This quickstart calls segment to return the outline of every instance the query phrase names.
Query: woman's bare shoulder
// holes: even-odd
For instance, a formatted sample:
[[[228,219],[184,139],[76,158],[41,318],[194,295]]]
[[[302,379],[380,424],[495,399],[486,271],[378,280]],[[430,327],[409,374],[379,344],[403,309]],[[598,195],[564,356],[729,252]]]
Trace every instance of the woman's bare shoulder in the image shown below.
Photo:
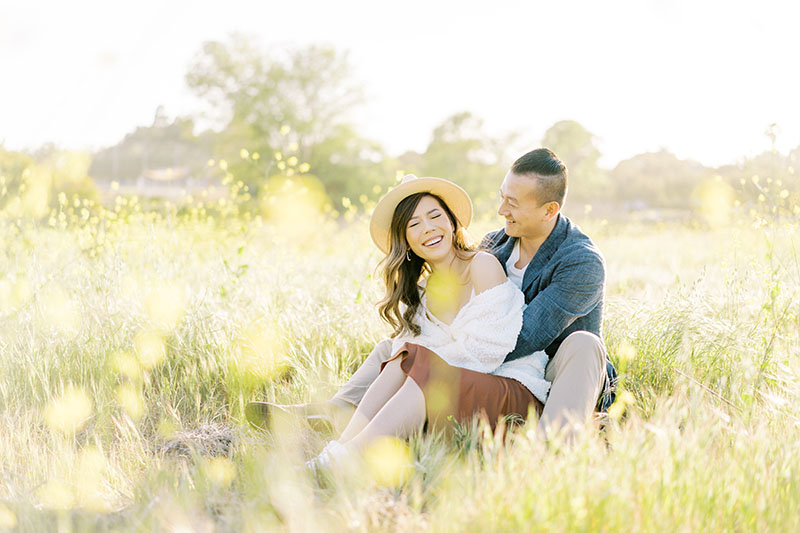
[[[479,251],[472,257],[470,268],[470,278],[476,293],[482,292],[506,281],[507,277],[500,263],[496,257],[489,252]]]

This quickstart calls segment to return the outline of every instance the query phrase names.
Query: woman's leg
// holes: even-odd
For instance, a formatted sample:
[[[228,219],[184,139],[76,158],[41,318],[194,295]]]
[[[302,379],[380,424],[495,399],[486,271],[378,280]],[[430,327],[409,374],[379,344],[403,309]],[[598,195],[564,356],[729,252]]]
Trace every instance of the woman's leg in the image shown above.
[[[396,394],[406,380],[406,375],[401,367],[402,357],[398,357],[387,363],[374,382],[370,385],[346,427],[338,439],[342,443],[347,442],[363,430],[387,402],[391,398]]]
[[[382,436],[389,436],[406,437],[414,431],[423,427],[426,417],[426,406],[423,392],[413,379],[406,379],[400,388],[385,404],[360,432],[347,442],[348,449],[361,450],[376,438]]]

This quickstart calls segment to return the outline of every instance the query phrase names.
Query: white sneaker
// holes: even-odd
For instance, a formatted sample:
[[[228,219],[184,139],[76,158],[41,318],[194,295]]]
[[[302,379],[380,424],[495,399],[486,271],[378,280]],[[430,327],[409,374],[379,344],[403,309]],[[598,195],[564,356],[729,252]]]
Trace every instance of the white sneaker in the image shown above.
[[[328,442],[321,452],[315,457],[305,463],[306,467],[314,472],[322,469],[330,469],[340,465],[351,455],[346,446],[335,440]]]

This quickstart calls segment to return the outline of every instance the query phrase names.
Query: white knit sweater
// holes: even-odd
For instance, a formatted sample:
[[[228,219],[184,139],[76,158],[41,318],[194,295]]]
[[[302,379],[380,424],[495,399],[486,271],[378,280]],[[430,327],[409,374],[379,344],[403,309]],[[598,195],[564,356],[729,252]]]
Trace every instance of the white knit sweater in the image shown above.
[[[525,306],[523,294],[513,282],[507,281],[475,295],[460,309],[451,324],[444,323],[428,312],[424,290],[415,320],[421,329],[420,335],[405,334],[393,339],[392,350],[394,355],[406,341],[423,346],[434,352],[450,365],[484,373],[515,379],[527,388],[542,404],[546,401],[550,383],[544,379],[544,370],[549,358],[545,352],[540,351],[512,361],[504,363],[505,356],[514,349],[522,324],[522,313]]]

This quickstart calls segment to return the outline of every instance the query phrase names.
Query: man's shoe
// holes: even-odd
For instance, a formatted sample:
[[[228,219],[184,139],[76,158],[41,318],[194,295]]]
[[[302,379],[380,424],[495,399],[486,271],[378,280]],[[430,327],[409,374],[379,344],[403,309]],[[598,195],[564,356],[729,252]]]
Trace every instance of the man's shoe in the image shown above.
[[[326,434],[332,434],[335,430],[335,425],[331,416],[323,414],[310,414],[305,416],[305,419],[311,428],[316,432]]]
[[[245,416],[248,422],[253,426],[259,429],[268,430],[270,418],[270,412],[272,408],[280,409],[280,406],[265,402],[249,402],[245,408]]]

